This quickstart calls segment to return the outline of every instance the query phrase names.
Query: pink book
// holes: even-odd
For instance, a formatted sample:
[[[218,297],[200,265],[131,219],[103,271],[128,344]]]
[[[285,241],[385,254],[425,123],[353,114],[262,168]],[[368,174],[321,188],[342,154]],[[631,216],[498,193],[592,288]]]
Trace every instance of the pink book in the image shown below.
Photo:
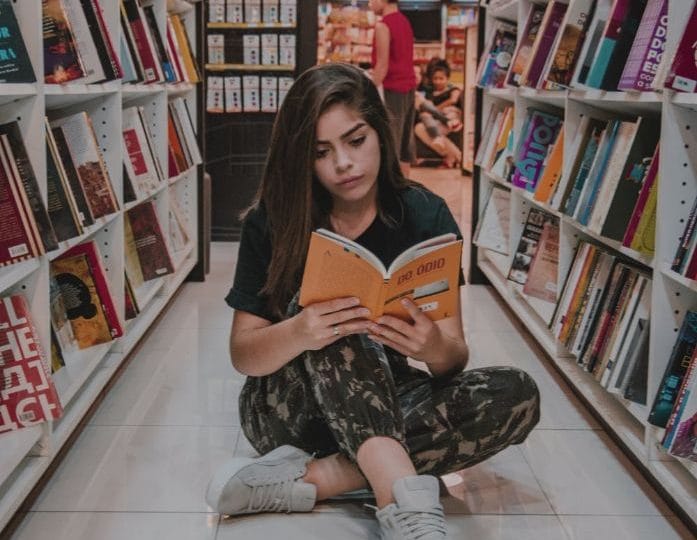
[[[697,90],[697,50],[694,48],[697,43],[697,4],[695,4],[674,57],[669,74],[666,80],[665,87],[679,91],[693,93]]]
[[[649,0],[633,43],[630,56],[626,63],[618,86],[619,90],[651,91],[654,78],[665,50],[668,18],[668,0]]]
[[[657,176],[659,164],[659,146],[657,146],[639,195],[627,227],[622,243],[626,247],[630,247],[648,199],[651,188],[655,181]]]

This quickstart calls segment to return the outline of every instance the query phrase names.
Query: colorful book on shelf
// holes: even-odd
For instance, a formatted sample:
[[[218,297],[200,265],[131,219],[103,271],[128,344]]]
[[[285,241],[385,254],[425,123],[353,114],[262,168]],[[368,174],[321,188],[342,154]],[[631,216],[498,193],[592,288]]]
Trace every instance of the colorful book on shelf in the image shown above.
[[[172,62],[168,55],[163,38],[156,19],[155,10],[154,6],[150,5],[145,5],[143,9],[146,24],[147,24],[153,40],[157,56],[160,62],[164,77],[166,82],[176,82],[177,80]]]
[[[668,15],[668,0],[648,0],[648,2],[635,37],[633,44],[618,85],[618,89],[622,91],[651,91],[654,78],[665,50],[667,33]]]
[[[124,269],[130,285],[136,295],[144,281],[143,275],[139,259],[135,240],[129,219],[125,218],[124,221]]]
[[[599,256],[600,250],[597,246],[589,245],[582,251],[583,257],[578,260],[578,266],[573,274],[573,278],[566,285],[572,287],[565,295],[567,299],[564,312],[563,310],[553,331],[559,341],[566,344],[573,328],[576,320],[579,316],[581,307]]]
[[[75,44],[76,49],[80,58],[85,75],[79,82],[86,84],[104,81],[107,77],[100,59],[100,52],[97,48],[96,43],[91,33],[90,27],[84,10],[81,4],[81,0],[60,0],[66,16],[71,28]]]
[[[666,426],[661,444],[665,450],[670,450],[676,435],[678,431],[678,427],[688,401],[691,394],[696,391],[695,386],[697,379],[697,356],[693,352],[678,392],[677,397]],[[678,453],[688,450],[688,454],[679,457],[688,457],[694,453],[697,458],[695,444],[696,440],[689,444],[691,445],[687,448],[683,448],[686,441],[681,442],[677,445]]]
[[[96,292],[101,302],[102,310],[107,321],[112,338],[116,338],[123,335],[123,326],[118,314],[115,303],[113,293],[110,286],[106,270],[98,247],[95,241],[88,241],[76,245],[71,248],[62,255],[61,258],[70,258],[83,255],[86,257],[94,284]]]
[[[508,107],[505,111],[503,120],[491,155],[487,167],[491,173],[500,178],[506,178],[506,173],[511,167],[507,165],[507,160],[510,162],[513,152],[513,139],[511,136],[513,131],[514,117],[513,107]]]
[[[174,170],[170,166],[169,175],[171,177],[176,176],[189,168],[189,164],[186,158],[185,152],[174,122],[174,120],[170,111],[168,111],[168,147],[175,165]]]
[[[512,56],[514,54],[516,45],[516,27],[502,21],[497,21],[489,42],[487,47],[482,56],[478,70],[477,79],[479,87],[500,88],[505,87],[507,74],[509,69]]]
[[[29,218],[38,232],[44,251],[51,251],[58,247],[57,239],[48,215],[39,187],[38,180],[31,163],[25,146],[19,124],[14,121],[0,125],[0,143],[4,157],[3,165],[8,173],[20,187],[19,191],[24,200],[25,207]]]
[[[36,82],[36,78],[13,7],[13,3],[9,0],[0,0],[0,27],[2,31],[0,35],[0,83],[31,83]]]
[[[541,77],[540,88],[548,90],[557,90],[570,86],[575,66],[578,59],[578,54],[583,44],[586,31],[592,19],[593,12],[595,8],[596,0],[575,0],[570,3],[563,20],[556,46],[550,54],[550,60]]]
[[[160,184],[160,180],[146,132],[139,113],[138,107],[128,107],[123,109],[122,120],[122,132],[124,147],[124,153],[123,160],[137,199],[144,197],[156,190]]]
[[[507,279],[524,286],[528,278],[528,274],[530,266],[543,230],[544,224],[548,222],[558,222],[558,218],[538,208],[531,207],[529,212],[508,273]]]
[[[600,1],[596,3],[592,19],[589,24],[583,44],[579,52],[578,57],[571,81],[571,87],[584,87],[589,73],[592,67],[593,61],[598,50],[610,12],[611,6],[611,2]]]
[[[664,87],[679,91],[693,93],[697,91],[697,63],[695,60],[695,45],[697,42],[697,4],[695,4],[687,21],[681,38],[669,69]]]
[[[631,238],[631,241],[628,247],[646,256],[653,257],[655,250],[655,237],[658,187],[660,179],[658,172],[655,175],[655,179],[649,188],[648,195],[645,206],[638,223],[636,230]]]
[[[62,256],[50,262],[51,269],[60,288],[68,315],[79,349],[84,349],[98,344],[110,342],[113,338],[109,322],[106,317],[101,299],[99,295],[89,261],[85,254],[77,254],[70,257]]]
[[[144,83],[149,83],[158,82],[164,80],[161,68],[157,59],[156,52],[151,44],[148,33],[145,20],[145,16],[137,0],[120,0],[120,5],[127,23],[129,32],[127,35],[132,38],[133,48],[133,52],[138,56],[139,62],[142,67],[142,75]]]
[[[198,165],[203,162],[198,143],[198,141],[193,123],[187,103],[184,98],[175,98],[169,102],[169,107],[176,122],[176,124],[189,153],[192,165]]]
[[[585,266],[589,257],[594,257],[595,246],[587,242],[581,241],[574,250],[573,257],[569,270],[565,275],[563,284],[559,300],[556,305],[554,313],[551,321],[548,325],[552,334],[558,338],[561,329],[566,320],[569,315],[569,307],[572,301],[573,297],[577,292],[578,282]]]
[[[101,63],[108,80],[112,80],[122,78],[123,72],[119,57],[114,46],[112,36],[104,18],[100,0],[81,0],[82,6],[88,21],[89,27],[98,50]]]
[[[571,168],[571,176],[574,180],[570,184],[571,188],[566,198],[562,201],[563,209],[563,213],[569,216],[574,216],[586,182],[599,148],[600,141],[605,128],[605,122],[591,118],[587,130],[583,137],[580,150]]]
[[[511,194],[509,190],[497,185],[492,185],[481,216],[477,223],[473,238],[473,242],[480,248],[488,249],[506,255],[508,254],[509,248],[510,213],[510,202]]]
[[[637,229],[647,203],[649,193],[657,177],[659,164],[659,157],[660,145],[656,145],[656,150],[648,168],[631,215],[626,227],[622,242],[624,246],[629,247]]]
[[[49,359],[45,356],[36,327],[33,322],[29,304],[23,295],[16,294],[0,298],[0,380],[2,384],[0,395],[0,433],[26,428],[48,420],[56,420],[61,417],[63,410],[49,371]]]
[[[554,144],[562,126],[563,119],[557,115],[533,109],[529,109],[529,120],[520,135],[520,142],[515,162],[515,168],[511,180],[512,184],[525,189],[530,192],[534,192],[537,182],[542,171],[542,165],[547,155],[549,147]]]
[[[559,222],[549,221],[544,223],[542,232],[528,272],[528,277],[523,288],[523,293],[530,296],[555,304],[557,300],[557,278],[559,262]]]
[[[519,86],[522,75],[529,62],[536,37],[541,27],[545,12],[545,4],[531,3],[529,9],[524,29],[517,46],[507,77],[507,83],[513,86]]]
[[[73,332],[72,326],[67,315],[67,311],[61,290],[53,272],[49,270],[49,304],[50,320],[52,335],[56,340],[62,353],[68,352],[74,350],[77,346],[76,338]]]
[[[174,272],[173,265],[165,238],[162,232],[156,209],[152,201],[146,201],[126,211],[126,216],[129,221],[133,236],[144,281],[155,279]]]
[[[77,49],[75,38],[61,0],[42,0],[43,33],[44,69],[44,81],[48,84],[66,83],[72,81],[80,81],[85,77],[86,73]]]
[[[196,83],[200,81],[199,71],[195,57],[193,54],[188,35],[188,34],[178,14],[172,14],[167,17],[171,24],[174,33],[175,47],[178,45],[181,59],[186,75],[187,82]]]
[[[51,363],[50,371],[52,375],[58,371],[65,366],[65,360],[64,356],[57,339],[54,334],[53,329],[51,329],[50,345]]]
[[[546,158],[542,166],[542,173],[535,188],[534,199],[539,202],[548,203],[554,192],[561,176],[563,164],[564,140],[564,129],[560,129],[559,134],[554,143],[550,148]]]
[[[125,273],[124,278],[124,288],[125,320],[128,321],[137,317],[140,312],[135,295],[127,275]]]
[[[655,426],[665,428],[674,404],[676,400],[678,391],[686,372],[697,342],[697,311],[687,311],[678,335],[657,390],[648,419],[649,423]]]
[[[521,77],[521,86],[536,88],[544,69],[555,40],[559,31],[565,14],[568,7],[566,3],[555,0],[551,0],[547,6],[541,27],[537,34],[528,65]]]
[[[369,309],[371,319],[376,319],[385,314],[408,320],[412,319],[400,300],[406,298],[411,300],[433,320],[455,316],[458,303],[461,271],[461,258],[462,240],[451,233],[429,239],[412,246],[397,256],[387,269],[378,257],[362,246],[340,235],[324,229],[319,229],[312,233],[300,290],[299,304],[303,306],[342,297],[354,296],[360,299],[361,305]]]
[[[101,152],[89,117],[85,111],[52,121],[52,127],[62,131],[74,166],[91,212],[92,217],[96,219],[113,213],[118,210],[118,203],[114,193],[108,171]]]
[[[67,179],[62,175],[57,163],[57,157],[46,138],[46,166],[47,198],[47,211],[57,239],[60,242],[79,236],[84,232]]]
[[[68,182],[71,193],[74,199],[78,215],[84,228],[94,224],[94,218],[92,215],[92,210],[89,205],[76,167],[70,152],[65,135],[62,129],[58,128],[50,128],[49,133],[49,144],[53,147],[58,158],[56,162],[63,173]]]

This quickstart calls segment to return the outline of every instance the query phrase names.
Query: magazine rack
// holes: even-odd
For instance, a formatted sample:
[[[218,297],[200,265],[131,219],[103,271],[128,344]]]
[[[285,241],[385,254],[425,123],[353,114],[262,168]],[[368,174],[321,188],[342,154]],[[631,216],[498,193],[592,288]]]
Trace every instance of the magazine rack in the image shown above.
[[[123,204],[121,110],[134,104],[144,106],[161,163],[167,164],[167,104],[169,99],[182,96],[189,104],[193,125],[197,125],[197,85],[188,83],[169,84],[127,85],[117,81],[100,84],[46,85],[43,81],[42,0],[23,0],[12,3],[38,82],[31,84],[0,84],[0,123],[17,120],[43,196],[46,200],[46,168],[44,116],[53,119],[81,111],[89,113],[119,202],[120,211],[100,219],[80,236],[62,244],[60,248],[43,256],[0,269],[0,294],[4,296],[19,293],[26,296],[44,351],[50,351],[49,262],[77,243],[94,240],[99,247],[120,316],[124,320],[124,212],[136,203]],[[172,297],[197,262],[198,252],[198,168],[194,167],[163,183],[160,189],[146,197],[155,203],[164,235],[168,237],[168,210],[171,197],[176,197],[185,217],[189,242],[185,248],[173,254],[174,274],[148,282],[138,317],[127,322],[124,336],[106,344],[88,348],[66,356],[66,366],[55,373],[54,379],[65,413],[58,421],[0,435],[0,531],[4,528],[42,476],[122,363]],[[196,42],[198,0],[145,0],[153,6],[162,32],[165,28],[167,11],[179,13],[193,42]],[[103,13],[114,43],[118,46],[120,35],[119,2],[101,1]]]
[[[521,131],[527,107],[563,112],[565,141],[571,141],[581,115],[601,111],[611,115],[625,114],[661,116],[659,185],[654,259],[650,259],[611,240],[594,233],[551,207],[533,200],[532,194],[475,167],[479,208],[484,209],[488,191],[492,184],[499,184],[511,190],[509,247],[508,257],[483,248],[477,250],[477,266],[548,355],[554,365],[576,392],[604,423],[608,431],[657,488],[674,501],[693,523],[697,520],[697,463],[672,457],[660,448],[663,430],[648,424],[647,417],[686,311],[697,307],[697,283],[670,270],[670,265],[697,192],[697,163],[695,159],[697,144],[697,94],[681,94],[670,91],[636,93],[573,89],[554,91],[507,87],[500,89],[483,89],[481,109],[485,115],[493,101],[515,106],[514,132],[517,136]],[[640,406],[608,392],[588,372],[584,371],[554,337],[544,321],[554,306],[526,296],[506,278],[530,207],[540,207],[560,218],[560,236],[558,280],[560,291],[571,265],[575,247],[579,240],[591,240],[644,268],[651,274],[653,280],[651,310],[647,406]],[[517,24],[518,32],[522,33],[531,2],[527,0],[482,1],[486,42],[498,18]],[[679,0],[669,0],[666,56],[675,51],[693,3]],[[564,167],[571,166],[565,156]]]

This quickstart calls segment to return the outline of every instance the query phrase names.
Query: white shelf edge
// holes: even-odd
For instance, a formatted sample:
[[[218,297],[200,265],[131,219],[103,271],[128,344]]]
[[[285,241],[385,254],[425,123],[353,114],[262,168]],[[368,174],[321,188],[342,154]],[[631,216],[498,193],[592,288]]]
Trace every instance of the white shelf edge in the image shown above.
[[[128,202],[123,205],[124,213],[135,207],[147,201],[161,193],[168,187],[168,183],[160,180],[158,187],[137,200]]]
[[[26,278],[32,273],[40,268],[41,264],[39,256],[31,259],[0,268],[0,292],[7,290]]]
[[[661,264],[660,269],[662,274],[671,280],[697,293],[697,281],[686,277],[672,270],[670,263],[665,263],[665,262]]]
[[[44,94],[47,96],[70,96],[97,95],[108,94],[118,92],[122,85],[120,80],[103,83],[87,84],[76,83],[74,84],[44,84]]]
[[[55,260],[71,248],[88,240],[101,229],[117,219],[122,212],[118,211],[108,215],[97,219],[98,220],[90,226],[86,228],[83,234],[60,243],[59,248],[48,253],[49,261]]]
[[[176,96],[184,94],[189,92],[195,89],[196,87],[195,83],[185,82],[178,83],[167,83],[166,88],[168,95],[172,96]]]
[[[0,83],[0,91],[4,97],[15,98],[19,99],[32,96],[38,94],[38,83]]]
[[[42,425],[37,425],[6,433],[0,434],[0,487],[11,476],[16,468],[30,453],[35,444],[38,443],[42,436]]]
[[[100,364],[113,346],[116,341],[108,341],[110,342],[100,344],[84,349],[78,349],[71,351],[65,353],[65,366],[52,375],[60,401],[64,409],[68,408],[78,391],[82,386],[90,377],[95,370],[99,369]]]
[[[690,93],[676,92],[670,96],[670,102],[674,104],[683,105],[697,105],[697,93]]]
[[[169,185],[173,185],[177,183],[184,178],[188,176],[191,172],[195,170],[197,166],[195,165],[194,165],[177,175],[168,179],[168,183]]]

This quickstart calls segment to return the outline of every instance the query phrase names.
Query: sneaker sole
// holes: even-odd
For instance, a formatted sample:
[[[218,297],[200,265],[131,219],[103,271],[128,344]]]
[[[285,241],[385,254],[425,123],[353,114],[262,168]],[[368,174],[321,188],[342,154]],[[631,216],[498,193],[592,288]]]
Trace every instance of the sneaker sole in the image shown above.
[[[289,445],[284,445],[258,458],[235,458],[218,469],[209,483],[206,493],[206,502],[214,511],[228,515],[241,514],[246,513],[242,511],[238,511],[233,514],[229,514],[220,510],[219,505],[222,493],[232,476],[244,476],[246,471],[251,467],[272,468],[283,463],[292,458],[299,458],[307,456],[305,452]]]

